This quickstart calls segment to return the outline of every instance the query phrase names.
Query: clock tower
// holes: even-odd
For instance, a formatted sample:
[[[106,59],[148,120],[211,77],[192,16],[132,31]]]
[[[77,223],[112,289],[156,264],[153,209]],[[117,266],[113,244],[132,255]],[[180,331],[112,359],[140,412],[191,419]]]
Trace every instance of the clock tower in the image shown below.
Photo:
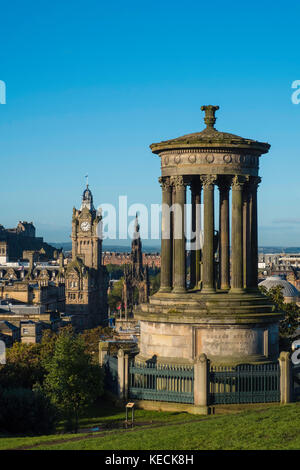
[[[93,197],[87,183],[86,188],[83,193],[81,206],[79,210],[73,208],[72,227],[72,258],[79,257],[85,265],[91,268],[98,269],[101,264],[102,248],[102,241],[99,237],[100,233],[99,234],[101,219],[101,215],[97,214],[93,204]]]
[[[66,289],[66,310],[68,314],[76,315],[77,319],[77,324],[82,328],[87,328],[107,323],[107,291],[108,277],[106,269],[102,264],[102,248],[101,229],[101,221],[102,217],[96,210],[93,204],[93,197],[88,184],[87,184],[82,196],[82,200],[80,209],[73,208],[72,225],[72,260],[67,266]]]

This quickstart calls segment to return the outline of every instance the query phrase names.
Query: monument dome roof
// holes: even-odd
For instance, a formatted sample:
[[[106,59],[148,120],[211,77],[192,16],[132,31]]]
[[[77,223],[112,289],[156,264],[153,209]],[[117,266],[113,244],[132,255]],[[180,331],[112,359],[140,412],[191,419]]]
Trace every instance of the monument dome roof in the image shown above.
[[[255,151],[260,154],[267,153],[270,147],[270,144],[238,136],[234,134],[218,131],[214,126],[216,120],[215,113],[219,108],[218,106],[207,105],[209,106],[202,106],[201,110],[205,111],[205,116],[204,121],[207,126],[205,129],[200,132],[189,134],[173,139],[157,143],[153,143],[150,147],[153,153],[158,153],[164,150],[167,150],[183,148],[213,147],[230,148],[245,148],[251,151]]]
[[[263,286],[268,290],[273,287],[279,286],[283,286],[282,293],[285,298],[286,297],[298,297],[300,294],[296,287],[294,286],[289,282],[284,279],[280,276],[279,276],[273,275],[275,276],[270,276],[268,277],[263,281],[258,284],[258,286]]]

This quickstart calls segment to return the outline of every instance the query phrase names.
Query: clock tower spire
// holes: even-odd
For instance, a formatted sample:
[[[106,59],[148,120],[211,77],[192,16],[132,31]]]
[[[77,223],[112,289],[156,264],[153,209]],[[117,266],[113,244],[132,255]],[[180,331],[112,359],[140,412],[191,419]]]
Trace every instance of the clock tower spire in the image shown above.
[[[81,206],[79,210],[73,208],[72,227],[72,258],[79,257],[86,266],[97,270],[101,266],[102,246],[102,240],[98,237],[99,232],[98,225],[101,220],[101,215],[98,214],[93,203],[93,196],[88,184],[87,185],[83,192]]]
[[[108,277],[106,269],[102,264],[102,241],[99,230],[99,224],[102,218],[101,214],[96,210],[93,204],[93,195],[87,183],[82,195],[81,205],[80,209],[73,208],[72,225],[72,261],[67,265],[66,284],[66,311],[70,314],[77,315],[78,320],[82,321],[81,327],[91,327],[103,324],[107,321],[107,297]]]
[[[93,205],[93,197],[91,192],[89,188],[88,179],[87,182],[86,187],[85,189],[82,196],[82,201],[80,210],[82,210],[86,207],[87,208],[91,211],[95,211],[95,209]]]

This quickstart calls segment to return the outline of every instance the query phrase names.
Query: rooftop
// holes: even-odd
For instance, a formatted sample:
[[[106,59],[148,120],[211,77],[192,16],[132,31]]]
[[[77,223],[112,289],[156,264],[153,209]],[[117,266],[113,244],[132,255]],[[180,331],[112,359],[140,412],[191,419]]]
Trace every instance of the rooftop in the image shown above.
[[[275,276],[270,276],[268,277],[263,281],[258,284],[258,286],[263,286],[268,290],[273,287],[280,286],[282,286],[282,293],[284,297],[299,297],[300,295],[299,291],[289,282],[284,279],[280,276],[279,276],[273,275]]]
[[[160,151],[181,148],[210,147],[246,148],[250,150],[256,151],[260,154],[267,153],[270,147],[270,144],[238,136],[234,134],[217,131],[214,126],[216,121],[215,112],[220,108],[217,106],[207,105],[209,106],[202,106],[200,110],[205,111],[204,121],[207,127],[203,131],[186,135],[173,139],[157,143],[153,143],[150,147],[153,153],[159,153]]]

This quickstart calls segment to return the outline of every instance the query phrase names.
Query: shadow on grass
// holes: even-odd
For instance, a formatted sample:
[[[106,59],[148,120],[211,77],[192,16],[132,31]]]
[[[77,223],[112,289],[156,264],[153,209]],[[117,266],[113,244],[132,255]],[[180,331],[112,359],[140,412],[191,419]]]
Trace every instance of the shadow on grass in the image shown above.
[[[115,405],[110,399],[104,398],[85,410],[79,421],[79,432],[84,432],[89,431],[93,428],[97,427],[103,430],[124,427],[125,419],[126,415],[125,410],[125,406]],[[182,412],[168,412],[144,410],[140,409],[135,409],[134,416],[134,422],[137,424],[144,425],[157,423],[183,421],[191,421],[197,418],[197,416]],[[62,421],[57,427],[57,432],[63,432],[64,424]]]

